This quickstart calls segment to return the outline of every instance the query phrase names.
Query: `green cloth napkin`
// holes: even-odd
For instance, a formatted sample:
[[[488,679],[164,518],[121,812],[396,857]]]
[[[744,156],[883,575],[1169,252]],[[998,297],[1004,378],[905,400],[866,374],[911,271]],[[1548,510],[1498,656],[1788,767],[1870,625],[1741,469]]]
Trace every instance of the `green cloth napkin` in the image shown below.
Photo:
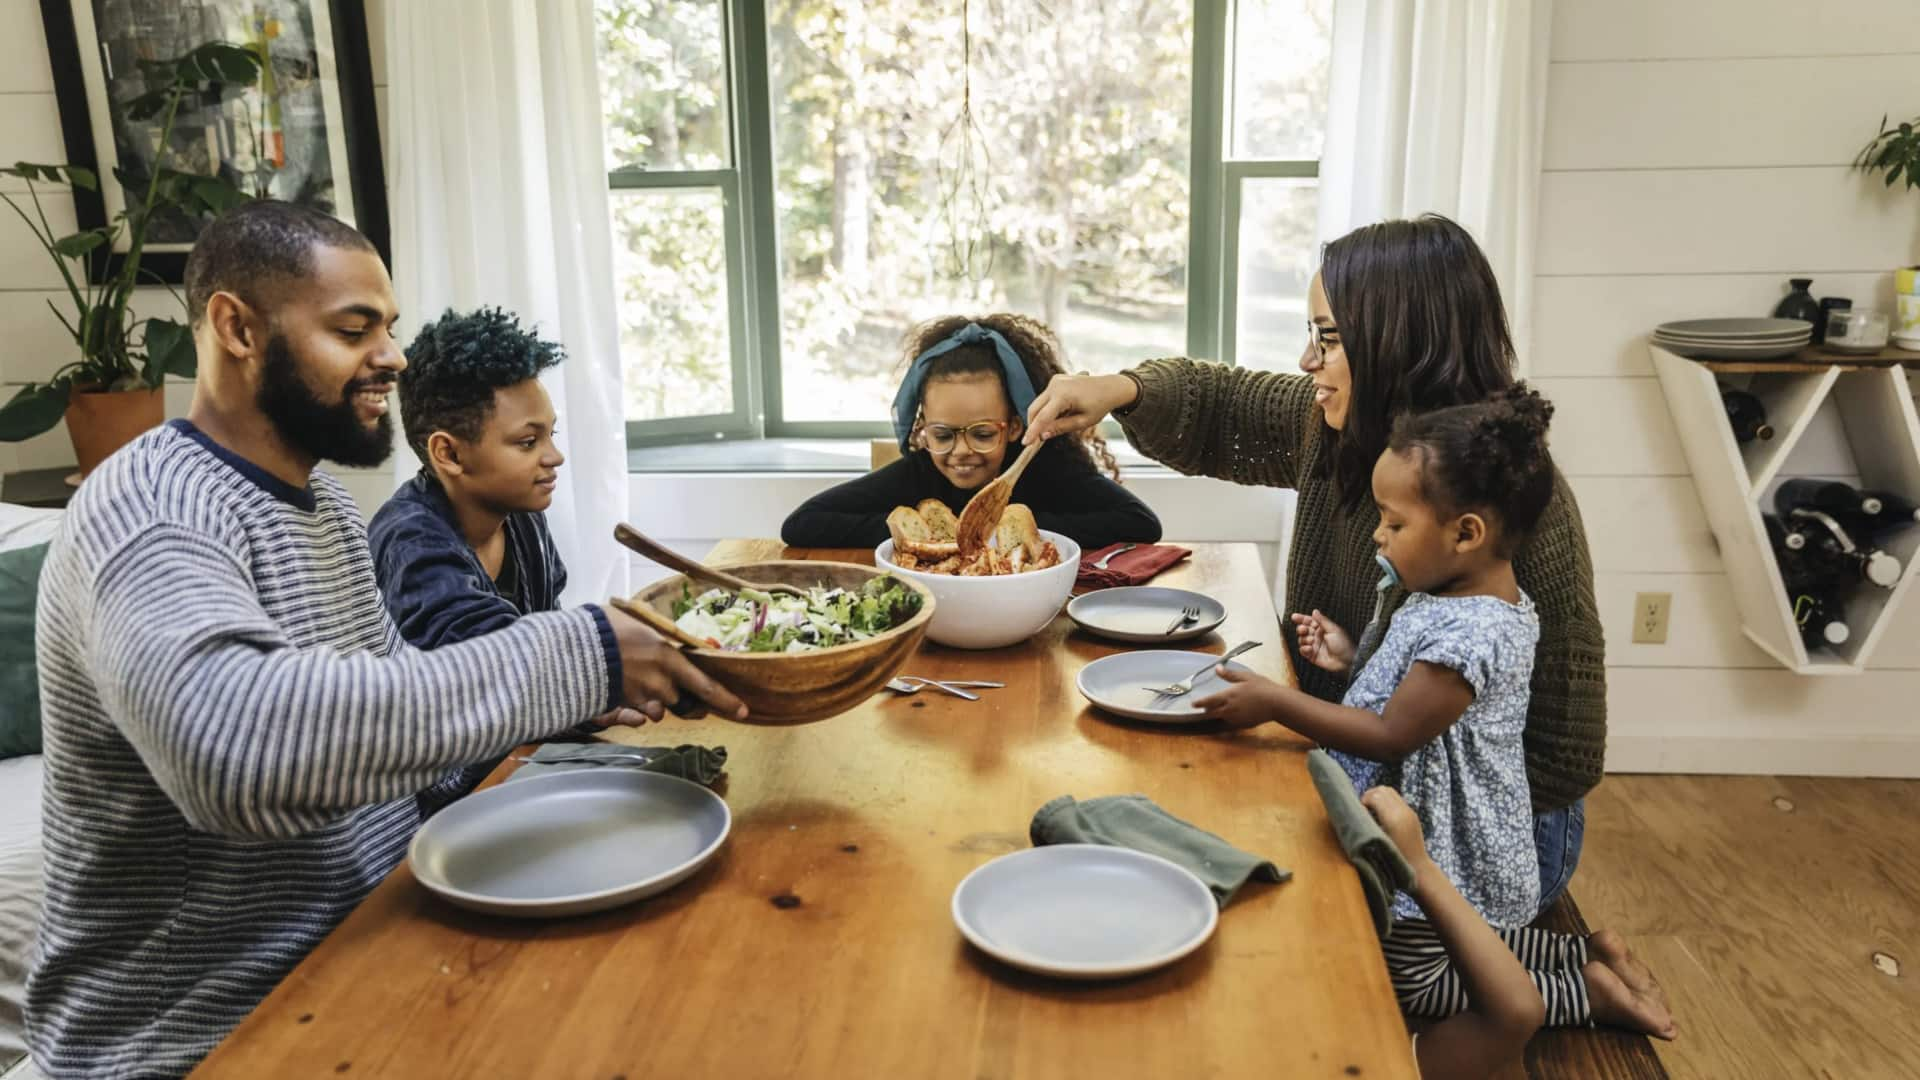
[[[1142,795],[1110,796],[1079,802],[1068,794],[1050,801],[1036,813],[1029,831],[1034,846],[1065,843],[1088,843],[1124,847],[1164,858],[1194,873],[1210,890],[1223,908],[1243,885],[1253,878],[1276,883],[1289,880],[1292,873],[1235,847],[1218,837],[1171,815]]]
[[[1414,877],[1412,867],[1361,802],[1349,776],[1325,751],[1316,749],[1308,753],[1309,771],[1328,814],[1337,839],[1359,875],[1377,932],[1384,939],[1393,926],[1392,907],[1396,892],[1412,888]]]
[[[724,746],[706,747],[688,743],[675,747],[639,747],[622,744],[593,742],[589,743],[547,743],[538,748],[524,764],[507,778],[507,782],[551,772],[593,768],[634,768],[671,775],[710,787],[724,774],[728,753]],[[607,763],[556,760],[582,757],[606,759]]]

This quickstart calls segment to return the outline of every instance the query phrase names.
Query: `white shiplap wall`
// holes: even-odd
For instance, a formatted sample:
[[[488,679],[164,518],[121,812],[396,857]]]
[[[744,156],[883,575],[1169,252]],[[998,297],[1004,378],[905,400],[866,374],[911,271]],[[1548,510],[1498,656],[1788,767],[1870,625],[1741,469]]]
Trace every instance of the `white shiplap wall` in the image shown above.
[[[57,269],[11,212],[0,214],[0,401],[12,395],[18,385],[44,378],[72,358],[73,344],[47,307],[48,299],[60,304],[65,295]],[[62,162],[66,158],[38,0],[0,0],[0,161]],[[63,424],[44,435],[20,444],[0,443],[0,471],[69,466],[75,459]],[[384,139],[386,125],[385,0],[365,0],[375,83],[375,102]],[[335,469],[368,512],[392,489],[386,473]],[[135,302],[137,315],[184,317],[184,311],[166,290],[143,289]],[[42,191],[43,204],[56,228],[75,228],[71,196]],[[191,384],[176,381],[166,392],[168,416],[182,416],[191,399]],[[25,193],[23,182],[4,180],[8,194]]]
[[[1855,678],[1801,678],[1785,672],[1743,638],[1710,530],[1644,347],[1647,330],[1668,318],[1767,313],[1791,276],[1813,276],[1815,296],[1840,295],[1890,307],[1892,267],[1920,262],[1920,196],[1888,191],[1846,167],[1884,113],[1920,113],[1920,7],[1911,0],[1855,0],[1826,4],[1776,0],[1561,0],[1556,4],[1542,187],[1531,374],[1557,404],[1554,451],[1578,492],[1595,555],[1599,601],[1609,643],[1610,769],[1920,775],[1920,607],[1909,605],[1882,645],[1872,670]],[[1637,590],[1674,594],[1667,645],[1630,643],[1631,604]],[[1790,471],[1830,472],[1840,433],[1826,417]]]

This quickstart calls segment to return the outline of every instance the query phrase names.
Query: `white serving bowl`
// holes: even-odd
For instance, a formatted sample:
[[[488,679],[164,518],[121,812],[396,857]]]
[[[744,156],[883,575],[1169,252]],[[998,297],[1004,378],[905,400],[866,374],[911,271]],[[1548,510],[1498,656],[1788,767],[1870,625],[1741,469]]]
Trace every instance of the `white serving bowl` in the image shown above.
[[[926,632],[929,640],[956,648],[987,649],[1003,647],[1023,641],[1046,627],[1058,614],[1070,596],[1077,575],[1081,550],[1074,540],[1042,529],[1039,536],[1057,546],[1062,560],[1054,567],[1020,574],[985,577],[966,577],[926,573],[899,568],[892,560],[893,542],[890,538],[875,549],[876,564],[884,570],[924,586],[936,598],[933,615]]]

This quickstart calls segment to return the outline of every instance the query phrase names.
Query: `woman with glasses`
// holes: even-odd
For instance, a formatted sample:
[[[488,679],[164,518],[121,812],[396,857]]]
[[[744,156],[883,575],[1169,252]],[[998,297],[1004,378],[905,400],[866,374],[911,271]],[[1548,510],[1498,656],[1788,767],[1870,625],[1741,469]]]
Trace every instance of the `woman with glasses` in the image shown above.
[[[1320,613],[1342,626],[1366,626],[1379,598],[1390,615],[1407,595],[1395,586],[1378,592],[1373,534],[1380,522],[1369,480],[1397,415],[1480,401],[1513,382],[1514,353],[1496,279],[1468,232],[1445,217],[1430,216],[1363,227],[1327,245],[1309,294],[1310,342],[1300,361],[1303,375],[1285,375],[1183,359],[1154,360],[1119,375],[1057,379],[1033,403],[1028,440],[1088,431],[1112,413],[1139,451],[1183,473],[1298,489],[1286,584],[1287,615]],[[1584,826],[1583,797],[1601,780],[1605,745],[1605,654],[1584,530],[1571,490],[1556,471],[1553,497],[1532,538],[1513,561],[1518,583],[1536,602],[1540,626],[1524,738],[1545,906],[1563,891],[1578,859]],[[1301,688],[1327,700],[1340,701],[1346,681],[1295,659]]]
[[[1017,455],[1008,452],[1025,434],[1023,418],[1038,394],[1065,372],[1058,340],[1045,325],[1021,315],[999,314],[975,318],[949,316],[918,325],[906,338],[907,369],[893,406],[893,423],[903,457],[865,476],[822,492],[794,511],[783,524],[782,537],[789,545],[816,547],[872,547],[890,537],[886,516],[895,508],[934,498],[958,514],[977,490],[1010,466]],[[1016,483],[1012,501],[1029,506],[1040,528],[1064,534],[1089,551],[1119,541],[1154,542],[1162,530],[1152,510],[1118,484],[1118,467],[1095,427],[1045,446]]]

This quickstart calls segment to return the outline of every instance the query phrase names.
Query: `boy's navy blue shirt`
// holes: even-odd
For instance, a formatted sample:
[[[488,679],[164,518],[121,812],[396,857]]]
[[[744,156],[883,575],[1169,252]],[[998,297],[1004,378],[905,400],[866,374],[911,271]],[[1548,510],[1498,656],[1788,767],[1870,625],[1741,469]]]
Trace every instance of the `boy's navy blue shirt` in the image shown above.
[[[504,628],[525,614],[557,610],[566,575],[542,513],[511,513],[505,522],[506,552],[500,584],[489,575],[460,530],[454,510],[437,478],[424,468],[377,511],[368,529],[377,578],[389,611],[405,641],[426,651]]]

